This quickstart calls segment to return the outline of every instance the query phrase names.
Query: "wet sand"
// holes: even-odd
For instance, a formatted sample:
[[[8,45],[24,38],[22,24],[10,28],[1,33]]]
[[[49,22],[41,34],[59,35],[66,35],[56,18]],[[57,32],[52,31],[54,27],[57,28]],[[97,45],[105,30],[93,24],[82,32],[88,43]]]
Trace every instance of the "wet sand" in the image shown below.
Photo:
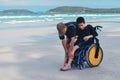
[[[33,42],[28,42],[20,43],[14,46],[8,46],[0,47],[0,80],[74,80],[72,79],[76,80],[80,79],[81,80],[89,80],[87,79],[96,80],[119,80],[120,76],[119,77],[120,72],[120,68],[119,70],[120,65],[119,62],[120,60],[119,55],[120,57],[119,51],[120,53],[120,45],[119,40],[120,42],[120,36],[105,36],[105,35],[101,37],[100,38],[101,47],[103,48],[104,56],[102,63],[97,67],[91,68],[86,68],[82,70],[77,69],[79,68],[74,68],[68,71],[63,72],[59,70],[63,62],[64,52],[60,42],[59,39],[54,39],[44,40]]]
[[[31,29],[15,30],[16,31],[12,33],[11,37],[9,37],[11,32],[10,33],[11,30],[6,31],[6,33],[4,32],[0,32],[1,33],[5,33],[7,37],[6,38],[7,40],[5,41],[9,41],[10,38],[15,39],[13,38],[17,39],[17,38],[21,40],[21,42],[17,42],[17,43],[12,45],[8,45],[0,46],[0,80],[119,80],[120,78],[120,63],[119,65],[120,60],[119,55],[120,57],[120,33],[119,31],[111,32],[100,32],[99,38],[100,40],[100,44],[103,50],[104,54],[103,60],[101,64],[97,67],[91,68],[88,67],[82,70],[80,70],[77,68],[72,68],[71,70],[67,71],[64,72],[59,70],[63,62],[64,54],[64,52],[61,44],[59,38],[58,40],[56,29],[54,28],[40,28],[42,29],[34,28],[36,29]],[[44,36],[42,37],[46,36],[41,34],[47,33],[46,35],[50,34],[55,36],[54,38],[51,36],[42,39],[34,40],[27,37],[32,37],[34,36],[39,37]],[[22,40],[20,39],[24,37],[29,40]],[[3,38],[1,34],[2,39],[6,39],[4,35]],[[14,35],[16,32],[16,35],[20,35],[18,37]]]

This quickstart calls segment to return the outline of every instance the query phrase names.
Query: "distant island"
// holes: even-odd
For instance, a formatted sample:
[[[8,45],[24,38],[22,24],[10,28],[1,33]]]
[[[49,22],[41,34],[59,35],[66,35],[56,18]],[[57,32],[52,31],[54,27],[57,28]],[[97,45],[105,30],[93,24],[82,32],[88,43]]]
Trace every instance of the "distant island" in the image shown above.
[[[61,6],[63,7],[59,7],[46,11],[49,13],[120,13],[120,8],[93,8],[83,7],[79,7],[65,6]]]
[[[6,10],[0,11],[0,14],[34,14],[35,12],[25,9],[8,9],[10,10]]]
[[[81,7],[65,6],[61,6],[63,7],[59,7],[52,9],[51,9],[43,13],[120,13],[120,8],[95,8]],[[39,14],[43,12],[36,12],[25,9],[8,9],[10,10],[6,10],[0,11],[0,14]]]

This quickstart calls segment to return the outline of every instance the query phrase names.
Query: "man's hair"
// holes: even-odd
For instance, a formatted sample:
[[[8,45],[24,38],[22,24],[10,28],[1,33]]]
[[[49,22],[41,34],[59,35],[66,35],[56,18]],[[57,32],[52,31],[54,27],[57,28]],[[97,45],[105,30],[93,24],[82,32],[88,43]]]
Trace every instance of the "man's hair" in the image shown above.
[[[61,22],[57,24],[57,28],[59,35],[59,36],[63,36],[64,35],[64,31],[63,33],[65,27],[66,27],[64,23]]]
[[[76,21],[78,24],[81,23],[85,23],[85,21],[83,17],[78,17],[76,20]]]

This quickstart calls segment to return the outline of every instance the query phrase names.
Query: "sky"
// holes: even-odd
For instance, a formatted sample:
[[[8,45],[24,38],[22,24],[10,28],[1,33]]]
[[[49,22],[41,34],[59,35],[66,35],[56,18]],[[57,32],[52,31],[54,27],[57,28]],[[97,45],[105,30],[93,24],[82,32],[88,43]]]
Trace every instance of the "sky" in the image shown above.
[[[0,0],[0,10],[13,9],[28,9],[34,11],[46,11],[53,8],[61,6],[79,6],[83,7],[98,8],[120,8],[120,0]]]

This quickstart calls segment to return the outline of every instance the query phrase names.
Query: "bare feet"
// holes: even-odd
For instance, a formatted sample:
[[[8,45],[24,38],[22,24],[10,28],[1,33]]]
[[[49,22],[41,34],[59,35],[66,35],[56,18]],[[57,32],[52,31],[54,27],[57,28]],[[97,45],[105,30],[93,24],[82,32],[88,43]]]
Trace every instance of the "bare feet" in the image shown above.
[[[71,66],[70,65],[66,65],[60,69],[62,70],[60,71],[66,71],[71,69]]]
[[[65,65],[62,65],[60,69],[61,70],[63,70],[61,69],[65,67]]]

